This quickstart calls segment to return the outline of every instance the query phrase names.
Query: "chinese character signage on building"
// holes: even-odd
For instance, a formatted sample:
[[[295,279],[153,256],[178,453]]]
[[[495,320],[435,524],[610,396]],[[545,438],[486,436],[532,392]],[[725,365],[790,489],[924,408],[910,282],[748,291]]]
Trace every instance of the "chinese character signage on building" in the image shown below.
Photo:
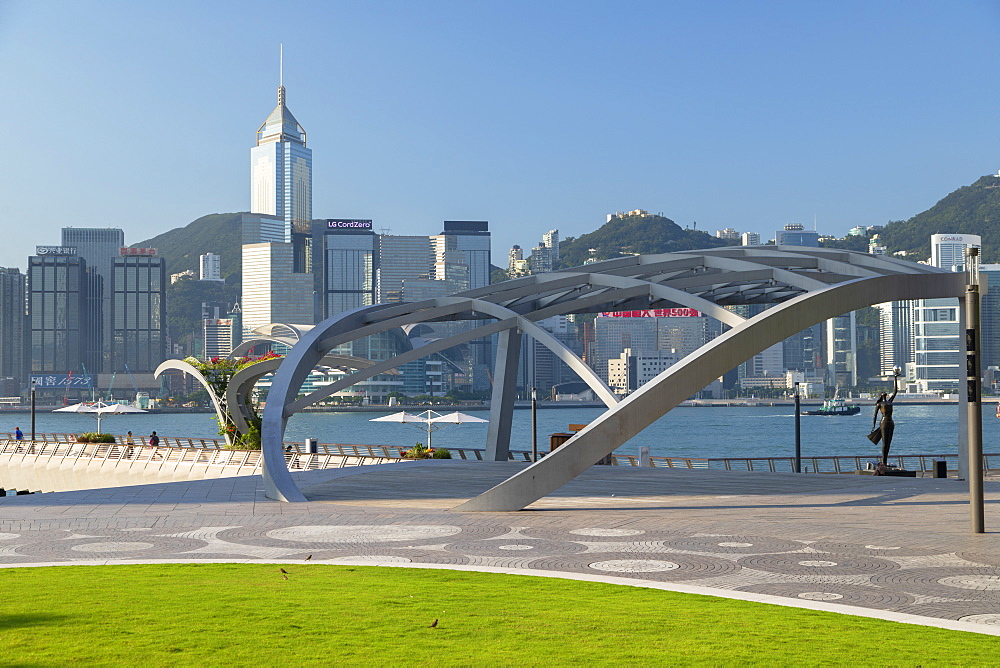
[[[157,248],[140,248],[120,247],[120,256],[124,257],[129,256],[157,256]]]
[[[77,247],[65,246],[36,246],[36,255],[40,256],[49,255],[70,256],[74,256],[78,255]]]
[[[67,388],[88,389],[94,387],[94,376],[91,374],[31,374],[30,381],[37,389],[56,388]]]
[[[672,308],[668,309],[657,309],[628,311],[610,312],[603,312],[599,315],[605,317],[643,317],[647,318],[652,317],[699,317],[703,314],[694,309],[686,308]]]

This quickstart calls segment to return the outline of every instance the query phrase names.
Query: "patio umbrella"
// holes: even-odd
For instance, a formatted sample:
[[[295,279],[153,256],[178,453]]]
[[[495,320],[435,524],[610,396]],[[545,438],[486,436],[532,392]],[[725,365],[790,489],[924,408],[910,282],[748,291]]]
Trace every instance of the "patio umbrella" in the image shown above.
[[[427,448],[432,450],[432,432],[448,424],[479,423],[489,422],[486,420],[458,412],[445,415],[440,414],[432,410],[428,410],[419,415],[415,415],[403,412],[370,420],[375,421],[394,422],[426,425],[427,441]]]
[[[429,421],[435,423],[459,424],[468,423],[486,423],[488,420],[458,412],[448,414],[430,418]]]
[[[398,423],[426,425],[428,448],[430,448],[432,426],[425,415],[417,415],[408,413],[405,411],[369,420],[371,421],[392,422]],[[425,413],[430,413],[433,411],[428,411]]]
[[[97,419],[97,432],[101,433],[101,420],[103,415],[134,413],[144,413],[147,411],[123,404],[107,404],[100,400],[92,404],[84,403],[74,404],[63,408],[57,409],[53,412],[63,412],[86,413],[94,414]]]

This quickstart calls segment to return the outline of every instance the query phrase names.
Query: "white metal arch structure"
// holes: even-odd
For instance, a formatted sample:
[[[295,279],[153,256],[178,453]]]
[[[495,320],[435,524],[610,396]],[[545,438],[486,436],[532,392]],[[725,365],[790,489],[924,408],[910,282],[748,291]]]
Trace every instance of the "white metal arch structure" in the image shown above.
[[[618,405],[608,400],[609,411],[558,451],[485,494],[462,505],[462,510],[492,510],[521,508],[565,483],[710,381],[769,346],[812,324],[868,305],[900,299],[963,296],[964,277],[928,266],[846,251],[811,248],[769,247],[734,247],[622,258],[510,281],[426,302],[369,306],[333,317],[303,334],[276,373],[263,418],[264,482],[267,496],[290,501],[305,500],[288,475],[281,446],[286,418],[320,397],[295,398],[307,373],[323,354],[335,346],[380,331],[419,322],[494,319],[492,323],[419,349],[427,354],[470,339],[500,333],[487,449],[489,459],[506,459],[521,333],[526,333],[548,346],[547,334],[532,322],[556,315],[684,306],[702,311],[734,327],[730,332],[688,357]],[[723,306],[757,303],[782,303],[747,322]],[[354,375],[356,380],[411,359],[400,355]],[[559,355],[576,369],[584,363],[566,350]],[[581,376],[586,380],[596,376],[586,367]]]

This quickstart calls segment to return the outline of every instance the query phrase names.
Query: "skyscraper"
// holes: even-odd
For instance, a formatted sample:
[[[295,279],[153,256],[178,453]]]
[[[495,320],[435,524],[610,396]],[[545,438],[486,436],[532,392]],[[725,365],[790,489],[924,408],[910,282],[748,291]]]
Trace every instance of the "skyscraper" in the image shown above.
[[[251,212],[276,216],[284,220],[289,232],[294,228],[307,229],[312,219],[312,152],[306,145],[306,132],[288,109],[285,102],[286,95],[284,86],[279,83],[277,105],[257,131],[256,146],[251,149]]]
[[[137,374],[150,374],[166,359],[167,351],[166,290],[167,277],[164,258],[147,255],[127,255],[114,258],[112,278],[108,287],[111,297],[111,307],[107,318],[111,325],[111,352],[110,365],[106,365],[105,372]],[[152,379],[144,379],[147,384]]]
[[[322,320],[340,313],[376,303],[377,295],[377,274],[379,267],[378,236],[373,232],[371,220],[329,219],[314,222],[312,234],[312,262],[318,305],[318,319]],[[244,303],[244,317],[246,318],[246,303]]]
[[[221,256],[212,253],[200,254],[200,273],[199,278],[203,281],[222,281],[221,272]]]
[[[404,281],[429,278],[433,271],[434,257],[430,236],[403,236],[382,234],[378,236],[380,261],[378,271],[378,303],[386,303],[404,301],[403,292]]]
[[[442,280],[450,279],[448,265],[458,263],[468,266],[469,278],[468,290],[487,286],[490,282],[491,251],[490,234],[487,221],[444,221],[442,233],[433,237],[435,256],[435,278]]]
[[[25,313],[25,300],[26,278],[17,268],[0,268],[0,379],[11,378],[10,387],[0,387],[6,397],[18,395],[24,382],[25,365],[24,346],[26,318]]]
[[[309,274],[294,272],[293,244],[280,242],[255,243],[242,245],[243,293],[242,309],[244,334],[261,325],[276,323],[310,325],[314,323],[313,298],[313,277]]]

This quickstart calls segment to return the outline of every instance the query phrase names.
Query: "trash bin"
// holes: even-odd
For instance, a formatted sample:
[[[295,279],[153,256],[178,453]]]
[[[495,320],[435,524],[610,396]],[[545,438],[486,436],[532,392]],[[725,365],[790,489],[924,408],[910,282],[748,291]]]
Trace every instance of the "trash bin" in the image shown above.
[[[947,460],[934,460],[933,465],[933,478],[947,478]]]
[[[570,433],[554,433],[549,436],[550,453],[576,435],[571,433]]]
[[[314,438],[306,438],[305,441],[306,449],[309,454],[318,454],[318,439]]]

